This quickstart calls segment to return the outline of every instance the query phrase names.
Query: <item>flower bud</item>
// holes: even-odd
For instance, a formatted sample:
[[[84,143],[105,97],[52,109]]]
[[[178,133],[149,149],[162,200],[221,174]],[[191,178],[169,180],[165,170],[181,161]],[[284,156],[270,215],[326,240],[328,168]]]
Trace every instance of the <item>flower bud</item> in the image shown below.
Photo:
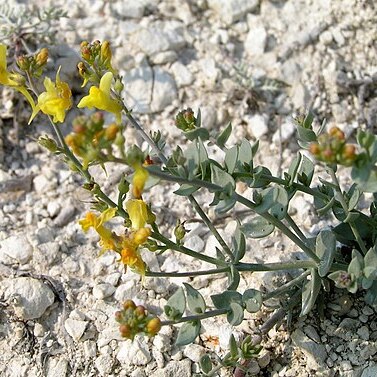
[[[35,59],[36,64],[40,67],[46,64],[49,56],[47,48],[42,48],[36,56]]]
[[[184,237],[186,233],[186,229],[184,227],[184,223],[180,223],[179,219],[177,222],[177,224],[174,230],[174,234],[176,238],[177,241],[181,241]]]
[[[115,311],[114,317],[115,315],[115,319],[118,323],[119,322],[122,320],[123,316],[121,311],[117,311],[116,313]]]
[[[141,318],[145,317],[146,313],[145,307],[141,305],[139,305],[135,308],[134,313],[138,318],[139,319],[143,319]]]
[[[105,132],[105,136],[107,140],[111,141],[115,139],[119,130],[119,126],[114,123],[112,123],[106,128]]]
[[[320,154],[320,147],[318,143],[311,143],[309,147],[309,151],[312,155],[317,156]]]
[[[102,62],[105,66],[106,68],[111,69],[112,69],[111,62],[112,54],[109,41],[104,41],[101,45],[100,55],[101,57]]]
[[[120,79],[116,79],[114,85],[114,89],[117,93],[121,93],[123,91],[124,87],[124,85]]]
[[[130,308],[133,309],[137,308],[136,307],[135,303],[131,300],[126,300],[123,304],[123,309],[126,310]]]
[[[104,116],[102,112],[98,111],[97,110],[90,118],[90,128],[94,130],[100,130],[104,124]]]
[[[190,108],[188,108],[178,113],[176,117],[176,125],[177,127],[185,132],[195,129],[196,121],[193,110]]]
[[[128,324],[124,324],[120,326],[119,329],[122,337],[126,338],[130,338],[132,337],[132,333],[131,328]]]
[[[118,185],[118,191],[122,194],[127,194],[129,190],[130,185],[128,181],[126,180],[125,176],[122,176]]]
[[[57,151],[58,149],[58,147],[55,141],[47,136],[42,137],[42,136],[38,138],[38,144],[39,144],[53,153]]]
[[[157,334],[161,329],[161,322],[159,318],[155,317],[156,318],[153,318],[149,321],[148,322],[146,326],[146,331],[149,335],[153,336]]]
[[[17,57],[17,61],[16,59],[17,64],[21,70],[26,71],[28,71],[30,67],[30,60],[25,56],[24,55]]]
[[[332,127],[329,131],[328,133],[330,136],[335,138],[339,140],[344,140],[345,138],[344,132],[342,131],[337,127]]]

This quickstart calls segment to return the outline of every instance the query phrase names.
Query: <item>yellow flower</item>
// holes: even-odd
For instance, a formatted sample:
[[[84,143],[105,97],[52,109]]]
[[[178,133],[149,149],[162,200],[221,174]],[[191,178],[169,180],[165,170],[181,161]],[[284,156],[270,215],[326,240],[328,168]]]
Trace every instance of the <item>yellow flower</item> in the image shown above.
[[[116,212],[116,208],[109,208],[103,212],[100,216],[97,216],[93,213],[89,211],[84,219],[79,220],[79,223],[84,231],[87,232],[92,226],[101,238],[100,243],[103,250],[114,250],[116,247],[116,242],[114,241],[113,234],[110,229],[106,228],[103,224],[108,221],[113,217],[114,217]]]
[[[42,93],[38,96],[38,103],[33,112],[30,118],[29,125],[40,110],[45,114],[53,116],[53,122],[64,122],[65,116],[65,112],[71,108],[72,104],[72,94],[68,84],[60,80],[60,68],[59,68],[56,75],[56,81],[54,84],[51,79],[46,76],[44,80],[44,84],[46,91]]]
[[[7,71],[7,67],[6,56],[7,48],[4,44],[0,44],[0,84],[11,87],[23,94],[31,106],[34,112],[35,107],[35,103],[32,97],[24,85],[24,77],[18,74],[9,72]]]
[[[147,170],[140,164],[135,164],[133,167],[135,170],[132,183],[133,185],[132,192],[135,198],[139,199],[140,198],[146,182],[148,178],[149,174]]]
[[[114,75],[110,72],[106,72],[102,77],[99,84],[99,87],[93,86],[89,89],[89,94],[81,99],[77,106],[79,108],[87,107],[90,108],[96,107],[95,108],[113,113],[116,115],[117,122],[120,123],[121,117],[122,105],[116,100],[111,97],[111,83]]]
[[[132,269],[141,275],[145,275],[145,264],[141,257],[136,244],[133,243],[130,239],[126,238],[123,243],[121,253],[121,261]]]
[[[140,245],[146,242],[148,238],[151,234],[151,229],[149,228],[144,227],[139,229],[135,232],[132,235],[132,239],[135,244]]]
[[[143,200],[139,199],[131,199],[127,201],[126,206],[127,211],[132,224],[132,229],[134,230],[138,230],[142,228],[143,228],[147,221],[148,217],[148,209],[146,204]]]

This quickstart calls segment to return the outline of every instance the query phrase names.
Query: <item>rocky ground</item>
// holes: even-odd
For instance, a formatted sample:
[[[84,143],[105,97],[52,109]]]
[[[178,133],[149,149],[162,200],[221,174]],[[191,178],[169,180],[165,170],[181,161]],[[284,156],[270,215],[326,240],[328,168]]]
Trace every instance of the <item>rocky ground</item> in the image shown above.
[[[376,6],[373,0],[196,0],[142,0],[138,1],[61,0],[50,3],[64,8],[69,14],[59,22],[56,37],[58,42],[51,52],[51,72],[61,64],[63,80],[75,80],[75,95],[82,92],[76,71],[78,45],[83,40],[111,40],[114,51],[114,64],[124,76],[127,102],[147,130],[161,130],[171,148],[184,142],[174,124],[174,115],[184,107],[201,108],[204,128],[213,129],[224,127],[230,119],[234,128],[231,143],[244,137],[261,142],[259,160],[274,172],[286,168],[297,150],[292,114],[311,107],[319,120],[326,118],[329,125],[337,125],[350,136],[357,127],[375,128],[377,124]],[[153,339],[138,337],[133,343],[119,336],[114,313],[125,299],[133,298],[159,314],[169,295],[184,281],[189,281],[207,297],[226,288],[226,279],[146,279],[142,285],[139,276],[122,270],[111,252],[97,259],[97,238],[92,234],[83,234],[77,222],[88,208],[90,199],[80,187],[80,179],[61,162],[41,149],[35,141],[38,135],[49,131],[41,118],[36,119],[33,126],[26,126],[29,114],[6,88],[0,100],[1,145],[0,192],[0,374],[7,377],[25,376],[77,376],[188,377],[198,372],[197,361],[206,352],[226,353],[230,332],[239,338],[248,333],[254,334],[270,311],[249,317],[238,328],[231,328],[224,319],[208,320],[198,343],[182,348],[174,346],[172,339],[177,330],[166,327]],[[336,291],[325,300],[324,320],[316,313],[271,330],[263,337],[263,353],[250,367],[251,376],[328,376],[371,377],[377,375],[377,331],[376,310],[364,304],[362,296],[354,297]],[[171,229],[177,218],[190,218],[194,215],[184,201],[176,202],[171,194],[172,186],[155,187],[148,196],[164,229]],[[269,262],[287,259],[294,250],[286,239],[275,232],[272,237],[248,243],[248,261],[256,260],[252,250],[258,250],[258,257]],[[292,209],[292,214],[305,232],[314,233],[326,225],[316,217],[309,198],[299,196]],[[149,252],[148,265],[155,270],[183,270],[203,267],[170,252],[157,257]],[[202,224],[194,222],[186,242],[191,248],[213,254],[216,244]],[[247,276],[241,278],[240,291],[249,286],[270,288],[285,276]],[[93,170],[110,196],[121,172],[114,166],[108,166],[108,177],[99,169]],[[234,222],[224,219],[219,226],[226,238],[234,228]],[[130,128],[125,135],[129,144],[142,141]],[[68,133],[70,120],[78,113],[72,111],[63,130]],[[221,369],[220,376],[231,376],[233,371]]]

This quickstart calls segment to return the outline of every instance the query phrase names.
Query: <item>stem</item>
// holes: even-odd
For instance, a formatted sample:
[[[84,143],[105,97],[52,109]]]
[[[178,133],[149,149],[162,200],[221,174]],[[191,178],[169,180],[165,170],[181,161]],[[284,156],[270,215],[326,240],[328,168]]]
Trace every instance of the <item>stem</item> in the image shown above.
[[[180,245],[178,245],[172,241],[161,234],[154,231],[152,231],[151,236],[153,238],[161,242],[162,242],[169,248],[190,256],[192,257],[218,266],[227,267],[227,263],[223,261],[197,252],[193,250]]]
[[[261,272],[266,271],[274,271],[285,270],[300,269],[315,268],[317,264],[313,261],[309,260],[305,261],[281,262],[273,263],[260,264],[246,263],[241,262],[235,265],[235,268],[239,271]]]
[[[187,197],[194,208],[212,233],[223,249],[223,250],[228,256],[231,260],[234,258],[232,253],[230,249],[211,221],[201,208],[193,195],[188,195]],[[141,134],[144,139],[157,154],[161,160],[163,164],[166,164],[168,160],[156,144],[144,130],[132,115],[130,111],[124,106],[125,113],[128,119],[132,124]],[[172,182],[179,183],[179,181],[175,178]],[[159,174],[154,174],[157,176]]]
[[[336,186],[335,189],[335,196],[339,201],[347,217],[350,211],[342,193],[338,179],[333,168],[329,167],[328,168],[328,172],[332,180],[332,183]],[[366,255],[367,251],[367,250],[358,230],[355,226],[354,222],[351,218],[348,222],[357,242],[358,243],[363,254]]]
[[[168,325],[174,325],[179,323],[200,320],[225,314],[227,313],[229,309],[228,308],[224,308],[222,309],[217,309],[205,312],[206,313],[196,315],[192,315],[184,317],[183,317],[178,320],[172,321],[174,320],[166,321],[161,321],[161,325],[163,326]]]
[[[279,295],[289,290],[294,286],[298,284],[308,276],[311,272],[310,270],[307,270],[297,277],[276,289],[272,292],[266,293],[268,294],[263,295],[263,300],[266,300]]]
[[[189,195],[188,198],[190,202],[193,206],[196,211],[210,230],[223,249],[230,259],[231,260],[235,259],[230,249],[211,221],[205,213],[201,208],[196,200],[193,195]]]
[[[205,275],[217,274],[224,273],[229,271],[229,267],[226,267],[222,268],[214,269],[198,271],[180,272],[164,272],[146,271],[145,276],[154,277],[189,277]]]
[[[235,194],[237,201],[243,204],[259,215],[264,218],[275,226],[279,229],[299,247],[313,260],[318,263],[320,260],[318,256],[299,238],[284,224],[279,220],[267,212],[262,213],[256,210],[254,203],[239,194]]]
[[[304,243],[308,242],[306,237],[301,230],[300,230],[295,222],[289,214],[287,213],[286,215],[286,219],[288,223],[291,227]]]
[[[156,153],[164,165],[167,163],[167,159],[160,149],[158,148],[156,144],[135,119],[130,112],[127,107],[123,104],[123,107],[126,114],[126,116],[131,123],[135,128],[140,133],[143,138]]]

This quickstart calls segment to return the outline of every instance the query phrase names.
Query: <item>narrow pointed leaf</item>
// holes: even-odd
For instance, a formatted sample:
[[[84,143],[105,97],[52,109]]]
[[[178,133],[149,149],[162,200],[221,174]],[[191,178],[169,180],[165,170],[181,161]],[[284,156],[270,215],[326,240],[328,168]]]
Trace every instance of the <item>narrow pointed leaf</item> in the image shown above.
[[[321,287],[321,279],[316,270],[312,268],[311,275],[311,280],[307,281],[304,285],[302,293],[302,306],[300,316],[306,315],[311,311],[314,306]]]
[[[216,141],[217,145],[221,148],[223,148],[228,139],[231,134],[232,130],[232,126],[230,122],[229,122],[225,129],[217,136]]]

